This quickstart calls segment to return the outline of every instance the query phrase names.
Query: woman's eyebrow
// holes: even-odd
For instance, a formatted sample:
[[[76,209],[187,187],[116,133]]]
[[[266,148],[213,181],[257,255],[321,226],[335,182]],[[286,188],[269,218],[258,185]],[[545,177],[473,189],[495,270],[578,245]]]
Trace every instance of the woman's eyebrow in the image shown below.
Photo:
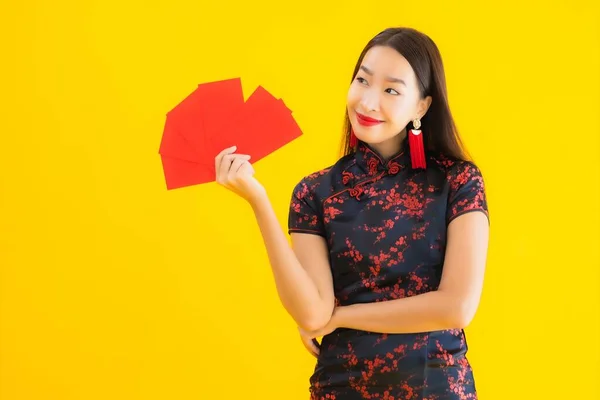
[[[402,84],[405,86],[407,86],[405,81],[399,78],[390,77],[386,77],[386,81],[398,83]],[[368,68],[363,65],[361,65],[360,69],[364,71],[366,73],[371,76],[373,76],[374,73]]]

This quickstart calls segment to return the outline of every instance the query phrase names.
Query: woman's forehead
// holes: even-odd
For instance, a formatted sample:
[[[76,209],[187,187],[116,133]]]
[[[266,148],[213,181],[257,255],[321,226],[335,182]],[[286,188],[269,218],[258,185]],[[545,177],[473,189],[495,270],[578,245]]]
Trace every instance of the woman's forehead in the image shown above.
[[[406,59],[393,48],[385,46],[377,46],[370,49],[365,55],[362,61],[361,66],[371,72],[376,76],[397,78],[404,79],[409,78],[413,73],[412,68]]]

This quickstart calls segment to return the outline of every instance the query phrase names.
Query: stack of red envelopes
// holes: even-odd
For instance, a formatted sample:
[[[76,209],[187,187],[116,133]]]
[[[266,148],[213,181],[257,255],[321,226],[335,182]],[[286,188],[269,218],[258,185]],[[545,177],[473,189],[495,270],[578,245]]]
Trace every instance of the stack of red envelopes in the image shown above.
[[[236,153],[250,155],[253,164],[293,140],[299,137],[302,133],[291,112],[281,99],[277,99],[260,85],[245,102],[240,78],[230,79],[202,84],[167,114],[166,121],[159,151],[161,157],[166,184],[168,190],[215,181],[215,157],[224,149],[236,145]]]

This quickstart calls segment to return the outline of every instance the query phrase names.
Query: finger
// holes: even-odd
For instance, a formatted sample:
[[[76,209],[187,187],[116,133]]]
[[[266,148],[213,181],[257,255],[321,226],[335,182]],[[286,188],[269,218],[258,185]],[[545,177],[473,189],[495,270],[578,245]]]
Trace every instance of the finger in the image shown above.
[[[238,177],[236,175],[239,170],[243,164],[247,162],[250,157],[249,155],[225,154],[223,158],[219,167],[219,171],[217,181],[219,183],[228,189],[233,190],[233,186]]]
[[[251,171],[249,171],[252,176],[253,174],[254,176],[255,172],[253,165],[250,163],[248,163],[248,169]]]
[[[237,148],[236,146],[232,146],[221,151],[215,158],[215,170],[218,174],[219,168],[221,164],[223,156],[227,154],[233,153]]]
[[[219,175],[222,181],[226,184],[228,175],[231,165],[234,160],[236,156],[235,154],[229,154],[227,153],[222,156],[221,162],[219,166]]]
[[[233,160],[229,168],[228,173],[228,179],[234,178],[231,174],[235,175],[239,172],[241,167],[245,165],[243,164],[248,164],[248,160],[250,159],[250,155],[235,154],[233,156],[232,154]]]
[[[300,334],[301,339],[304,346],[313,356],[318,357],[318,356],[320,352],[320,345],[318,341],[311,336],[304,330],[300,327],[298,326],[297,328]]]
[[[222,183],[226,183],[226,181],[227,173],[231,164],[232,160],[232,156],[229,154],[223,154],[221,157],[220,162],[217,167],[218,175],[221,179]]]
[[[250,159],[250,156],[245,154],[237,154],[233,153],[231,154],[225,154],[223,155],[220,167],[221,170],[225,175],[228,174],[231,169],[232,164],[237,158],[242,159],[242,161],[246,161]]]
[[[315,357],[318,357],[319,353],[319,348],[314,344],[312,340],[306,337],[302,337],[302,341],[304,346],[309,352],[311,354]]]
[[[311,347],[315,353],[315,354],[319,355],[320,353],[320,344],[315,340],[317,339],[311,339],[310,341]]]
[[[243,157],[235,157],[229,169],[227,179],[228,177],[228,182],[234,182],[236,178],[238,175],[238,171],[243,164],[247,162],[247,160]]]
[[[314,348],[306,341],[308,340],[303,337],[302,338],[302,343],[305,348],[312,356],[316,357],[318,356]]]
[[[251,163],[249,163],[246,159],[240,167],[238,173],[241,175],[246,175],[253,176],[254,174],[254,169]]]

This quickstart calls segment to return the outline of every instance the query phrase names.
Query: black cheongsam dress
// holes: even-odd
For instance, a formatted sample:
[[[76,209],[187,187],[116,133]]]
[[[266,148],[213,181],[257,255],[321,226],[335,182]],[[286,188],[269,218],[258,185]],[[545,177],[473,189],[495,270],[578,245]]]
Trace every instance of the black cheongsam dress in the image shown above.
[[[289,211],[289,231],[322,235],[327,243],[337,305],[384,301],[418,295],[438,288],[441,279],[448,223],[463,213],[478,211],[488,214],[483,178],[477,166],[472,162],[452,159],[443,155],[426,153],[427,170],[411,169],[409,150],[405,140],[403,150],[386,161],[370,145],[360,142],[356,152],[341,158],[333,165],[304,177],[294,188]],[[385,334],[341,328],[322,338],[320,354],[310,381],[311,400],[352,400],[357,399],[408,400],[477,399],[472,369],[466,356],[467,346],[464,330],[455,329],[409,334]]]

